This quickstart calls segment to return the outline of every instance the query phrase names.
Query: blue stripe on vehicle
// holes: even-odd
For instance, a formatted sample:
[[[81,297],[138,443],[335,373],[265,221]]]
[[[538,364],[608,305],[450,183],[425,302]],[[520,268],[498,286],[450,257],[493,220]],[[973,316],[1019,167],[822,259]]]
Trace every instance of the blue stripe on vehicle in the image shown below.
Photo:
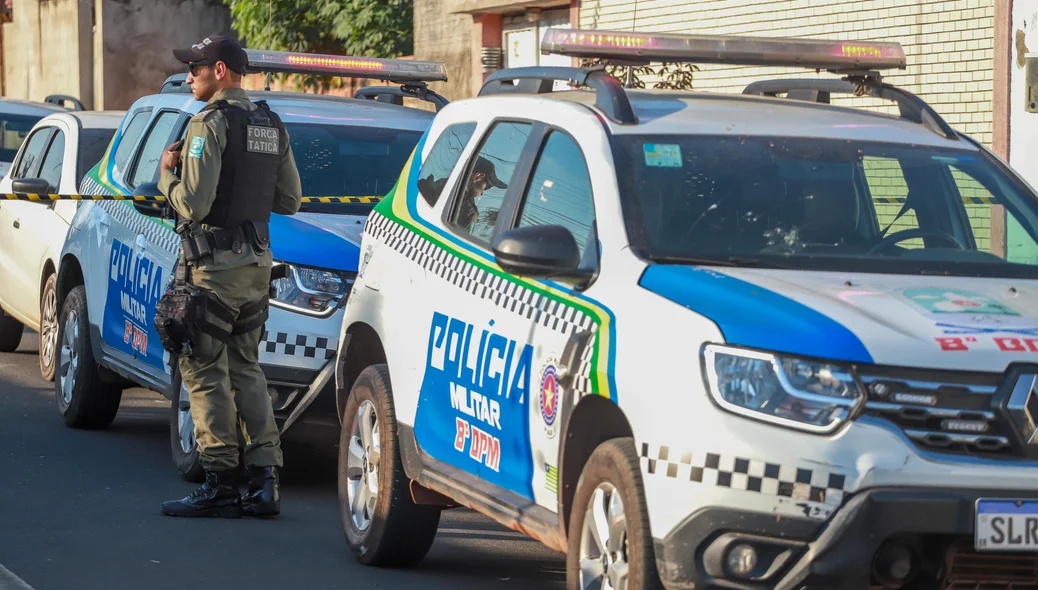
[[[673,302],[693,310],[717,324],[727,343],[762,350],[851,362],[872,363],[872,357],[858,337],[843,325],[807,306],[770,290],[708,268],[689,266],[653,265],[647,268],[639,282],[640,286]]]
[[[273,214],[269,223],[271,247],[275,259],[286,263],[340,271],[356,272],[359,264],[360,250],[358,246],[345,238],[300,218]]]

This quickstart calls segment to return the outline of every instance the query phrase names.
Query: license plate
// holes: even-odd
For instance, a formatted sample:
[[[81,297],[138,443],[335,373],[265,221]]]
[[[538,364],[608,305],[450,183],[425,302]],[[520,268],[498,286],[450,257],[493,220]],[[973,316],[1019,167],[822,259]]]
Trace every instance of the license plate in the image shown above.
[[[977,500],[976,509],[975,538],[975,549],[979,551],[1011,551],[1038,552],[1038,500],[985,500]]]

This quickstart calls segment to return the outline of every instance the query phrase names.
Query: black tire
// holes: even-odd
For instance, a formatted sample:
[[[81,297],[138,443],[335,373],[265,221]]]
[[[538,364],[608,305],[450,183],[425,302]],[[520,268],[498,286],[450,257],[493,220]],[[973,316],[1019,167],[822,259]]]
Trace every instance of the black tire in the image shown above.
[[[436,506],[416,505],[412,499],[409,480],[404,472],[397,442],[395,414],[388,370],[384,363],[363,370],[352,387],[344,415],[339,448],[338,489],[341,520],[347,544],[357,560],[366,565],[388,567],[408,567],[416,565],[422,560],[432,546],[439,523],[441,508]],[[377,438],[380,446],[378,459],[373,461],[377,466],[377,490],[369,520],[363,528],[354,521],[349,494],[350,480],[348,471],[351,444],[354,440],[353,429],[362,408],[368,409],[367,403],[374,407],[374,423],[379,429]]]
[[[48,381],[53,381],[58,357],[57,335],[58,317],[56,290],[56,273],[51,273],[45,282],[41,296],[40,309],[39,354],[39,365],[42,377]]]
[[[24,331],[24,325],[0,308],[0,352],[12,352],[16,350],[20,344]]]
[[[100,429],[108,427],[118,413],[122,389],[101,380],[91,347],[85,288],[81,285],[73,288],[64,301],[58,323],[58,357],[55,384],[56,403],[59,413],[66,425],[73,428]],[[74,330],[66,343],[66,334],[70,328]],[[62,391],[69,382],[68,395]],[[78,359],[76,363],[71,362],[73,358]]]
[[[190,420],[190,426],[184,422],[183,427],[192,429],[187,444],[191,449],[184,451],[185,442],[181,432],[181,423],[180,400],[187,393],[183,386],[178,362],[173,358],[173,376],[171,388],[172,396],[169,419],[171,452],[174,464],[180,477],[188,482],[201,483],[205,480],[205,472],[200,460],[197,443],[193,435],[194,422]],[[191,419],[189,410],[184,417],[187,421]]]
[[[567,588],[573,590],[581,589],[581,556],[584,528],[588,508],[600,485],[611,486],[613,494],[620,497],[626,525],[623,529],[623,534],[616,534],[617,542],[610,545],[612,555],[621,557],[626,561],[628,570],[626,587],[630,590],[659,590],[663,588],[658,575],[638,457],[633,439],[629,438],[610,439],[599,445],[585,464],[578,482],[573,502],[568,533],[567,570]]]

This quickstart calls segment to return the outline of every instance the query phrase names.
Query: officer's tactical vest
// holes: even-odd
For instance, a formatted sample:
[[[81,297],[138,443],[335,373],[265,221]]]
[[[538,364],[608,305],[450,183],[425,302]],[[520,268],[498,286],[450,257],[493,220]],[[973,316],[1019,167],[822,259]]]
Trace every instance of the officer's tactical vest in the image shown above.
[[[284,125],[276,113],[270,110],[265,101],[254,102],[258,108],[250,111],[221,100],[208,105],[204,110],[220,110],[226,118],[227,126],[226,143],[222,156],[221,170],[214,202],[209,213],[201,222],[212,227],[231,229],[237,228],[247,221],[268,222],[273,206],[281,152],[287,137]]]

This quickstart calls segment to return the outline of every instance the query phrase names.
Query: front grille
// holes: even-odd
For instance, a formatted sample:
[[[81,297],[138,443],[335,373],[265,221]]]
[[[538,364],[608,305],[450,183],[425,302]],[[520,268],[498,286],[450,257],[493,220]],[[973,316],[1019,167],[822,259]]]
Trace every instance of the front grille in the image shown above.
[[[864,414],[892,421],[921,449],[946,453],[1001,457],[1012,457],[1014,453],[1009,427],[996,413],[992,402],[1001,381],[1001,375],[904,370],[881,372],[877,370],[860,374],[868,395]]]
[[[946,559],[945,589],[953,590],[1038,590],[1038,554],[1019,554],[979,553],[974,551],[971,540],[956,543],[949,549]]]

